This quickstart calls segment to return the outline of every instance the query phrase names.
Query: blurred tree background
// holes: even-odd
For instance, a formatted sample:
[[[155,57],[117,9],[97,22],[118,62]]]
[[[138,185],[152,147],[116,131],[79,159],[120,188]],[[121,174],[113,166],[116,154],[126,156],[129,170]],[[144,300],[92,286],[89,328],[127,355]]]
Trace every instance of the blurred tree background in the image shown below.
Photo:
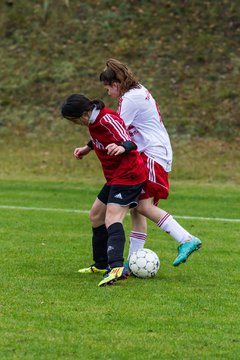
[[[64,98],[72,92],[81,92],[92,98],[101,97],[108,106],[116,109],[117,105],[115,100],[108,97],[98,79],[100,73],[104,68],[106,59],[113,57],[127,64],[158,101],[164,121],[172,139],[211,139],[221,141],[222,148],[239,140],[240,106],[240,2],[228,0],[138,0],[35,0],[2,0],[0,6],[1,53],[0,60],[0,133],[2,141],[12,136],[23,138],[35,137],[35,141],[41,137],[58,139],[65,138],[72,133],[72,128],[60,118],[59,109]]]

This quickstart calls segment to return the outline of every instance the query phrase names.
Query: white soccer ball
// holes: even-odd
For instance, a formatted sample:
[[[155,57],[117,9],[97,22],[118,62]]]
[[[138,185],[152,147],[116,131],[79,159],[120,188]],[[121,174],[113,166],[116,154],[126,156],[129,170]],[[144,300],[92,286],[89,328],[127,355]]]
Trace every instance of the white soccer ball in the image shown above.
[[[129,262],[129,267],[132,273],[137,277],[141,278],[145,278],[152,277],[156,275],[160,266],[160,261],[156,253],[151,250],[144,248],[133,253],[130,257]]]

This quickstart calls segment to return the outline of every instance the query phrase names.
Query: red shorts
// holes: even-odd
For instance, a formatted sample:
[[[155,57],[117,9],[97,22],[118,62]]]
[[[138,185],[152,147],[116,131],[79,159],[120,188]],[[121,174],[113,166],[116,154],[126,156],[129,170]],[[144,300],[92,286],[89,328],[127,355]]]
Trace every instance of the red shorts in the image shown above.
[[[169,193],[169,189],[168,174],[163,168],[163,167],[152,159],[147,156],[143,153],[141,153],[141,155],[147,168],[148,172],[148,178],[145,182],[143,187],[142,192],[139,198],[139,200],[147,199],[150,198],[154,198],[154,204],[157,205],[159,200],[162,199],[167,199]]]

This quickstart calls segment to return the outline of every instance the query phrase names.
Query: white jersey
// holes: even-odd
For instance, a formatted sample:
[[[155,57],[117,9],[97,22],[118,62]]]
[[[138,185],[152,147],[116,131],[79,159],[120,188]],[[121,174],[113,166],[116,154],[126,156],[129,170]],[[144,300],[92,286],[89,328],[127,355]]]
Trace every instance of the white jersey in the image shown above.
[[[162,166],[166,172],[170,172],[172,163],[172,149],[168,133],[164,125],[159,111],[158,106],[149,91],[145,87],[141,85],[141,87],[129,90],[120,98],[118,112],[124,121],[132,139],[137,144],[139,152],[143,152],[150,158],[151,158]]]

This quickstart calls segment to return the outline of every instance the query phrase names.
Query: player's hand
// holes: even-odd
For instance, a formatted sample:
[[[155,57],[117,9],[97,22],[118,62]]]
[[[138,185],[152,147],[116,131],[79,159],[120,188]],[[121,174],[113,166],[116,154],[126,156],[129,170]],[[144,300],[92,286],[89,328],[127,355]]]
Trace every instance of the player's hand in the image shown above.
[[[111,144],[110,144],[106,146],[107,154],[111,156],[114,156],[122,154],[125,152],[125,148],[122,146],[118,146],[117,144],[113,143]]]
[[[74,151],[74,155],[77,159],[81,159],[91,151],[91,150],[86,144],[86,146],[78,148],[77,147]]]

